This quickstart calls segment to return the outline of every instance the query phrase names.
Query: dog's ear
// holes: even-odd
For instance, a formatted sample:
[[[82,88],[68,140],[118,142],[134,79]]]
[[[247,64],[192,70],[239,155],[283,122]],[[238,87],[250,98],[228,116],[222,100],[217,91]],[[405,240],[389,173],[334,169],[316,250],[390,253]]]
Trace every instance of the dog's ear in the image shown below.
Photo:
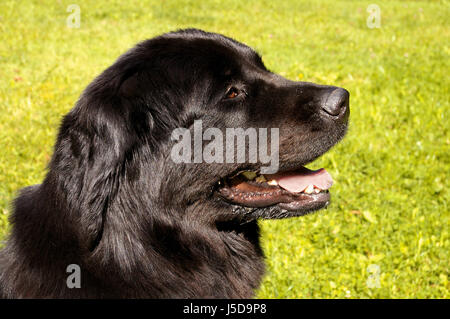
[[[166,127],[175,126],[171,116],[163,116],[160,110],[165,110],[169,104],[176,104],[170,97],[160,98],[163,91],[159,74],[150,74],[140,71],[136,71],[137,67],[128,64],[126,59],[121,58],[111,67],[106,70],[88,86],[71,112],[65,116],[61,125],[53,157],[49,167],[47,183],[52,188],[50,192],[58,195],[58,203],[62,212],[68,214],[66,223],[72,223],[73,227],[68,230],[74,233],[83,248],[93,250],[101,240],[108,214],[114,213],[114,202],[121,189],[126,183],[127,168],[134,157],[133,152],[140,148],[147,146],[155,153],[160,140],[166,138],[157,132],[156,127]],[[133,174],[127,174],[128,179]]]
[[[93,251],[101,239],[105,222],[106,214],[118,191],[121,179],[124,175],[125,163],[128,149],[135,143],[131,140],[134,135],[130,132],[122,106],[122,100],[117,97],[96,96],[93,92],[85,93],[78,102],[75,108],[63,119],[47,179],[54,188],[52,192],[56,193],[62,213],[67,214],[68,222],[72,223],[72,228],[82,247]]]

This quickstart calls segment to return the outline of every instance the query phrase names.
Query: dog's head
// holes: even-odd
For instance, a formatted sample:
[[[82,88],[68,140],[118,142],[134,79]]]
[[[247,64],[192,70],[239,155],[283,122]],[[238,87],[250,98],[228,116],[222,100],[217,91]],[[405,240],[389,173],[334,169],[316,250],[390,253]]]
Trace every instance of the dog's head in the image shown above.
[[[195,30],[188,30],[169,34],[147,43],[149,50],[156,46],[164,46],[164,55],[160,57],[165,77],[161,84],[167,93],[176,87],[178,100],[174,103],[179,107],[171,106],[166,108],[176,119],[176,128],[171,127],[170,156],[168,147],[163,152],[166,159],[164,179],[161,183],[161,197],[172,196],[169,201],[179,207],[203,207],[201,215],[212,210],[215,219],[240,217],[246,220],[259,217],[272,218],[296,216],[324,207],[329,203],[330,195],[328,189],[333,182],[326,170],[310,171],[303,166],[326,152],[344,136],[347,128],[349,113],[349,94],[345,89],[289,80],[268,70],[257,53],[247,46],[223,36]],[[144,80],[141,92],[146,92]],[[219,216],[215,212],[228,212]]]
[[[84,184],[83,194],[90,198],[81,198],[79,194],[67,193],[68,198],[78,205],[102,215],[109,209],[138,210],[148,206],[147,214],[165,212],[212,222],[231,219],[245,220],[296,216],[326,206],[330,199],[328,189],[333,181],[325,170],[311,171],[303,166],[326,152],[342,138],[346,132],[349,113],[349,94],[345,89],[302,82],[291,81],[269,71],[264,65],[259,55],[247,46],[221,35],[195,30],[184,30],[163,35],[141,43],[125,54],[88,86],[77,105],[65,118],[51,166],[54,170],[71,170],[74,180]],[[82,172],[72,166],[86,166],[86,171]],[[61,156],[66,153],[72,154],[68,159]]]

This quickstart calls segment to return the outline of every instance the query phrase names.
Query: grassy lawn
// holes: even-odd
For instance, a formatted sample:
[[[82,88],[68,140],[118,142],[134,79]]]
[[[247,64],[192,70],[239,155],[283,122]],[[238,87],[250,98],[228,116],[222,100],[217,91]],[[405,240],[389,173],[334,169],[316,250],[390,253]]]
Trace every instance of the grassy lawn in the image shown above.
[[[175,29],[193,27],[226,34],[253,47],[261,53],[268,68],[291,79],[343,86],[351,92],[351,127],[344,141],[309,167],[326,167],[333,177],[332,203],[328,209],[302,218],[262,222],[264,248],[267,258],[267,272],[257,297],[265,298],[449,298],[450,199],[448,179],[450,175],[449,74],[450,5],[448,1],[376,1],[381,9],[381,28],[367,28],[367,6],[375,1],[302,1],[298,0],[278,1],[144,1],[18,1],[2,0],[0,6],[0,239],[7,235],[11,200],[20,188],[40,182],[44,177],[61,117],[71,108],[86,85],[123,52],[141,40]],[[68,4],[77,3],[81,9],[81,28],[67,28]],[[369,285],[371,278],[379,278],[379,288]]]

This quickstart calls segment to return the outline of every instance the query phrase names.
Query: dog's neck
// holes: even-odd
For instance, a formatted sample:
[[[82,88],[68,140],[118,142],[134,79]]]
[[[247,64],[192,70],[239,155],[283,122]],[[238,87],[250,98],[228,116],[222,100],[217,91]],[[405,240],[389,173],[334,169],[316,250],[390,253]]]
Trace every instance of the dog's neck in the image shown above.
[[[68,211],[68,207],[60,208],[56,205],[43,214],[33,213],[41,208],[38,203],[31,200],[37,197],[51,199],[53,194],[43,194],[43,189],[39,186],[35,186],[23,192],[18,201],[28,206],[17,205],[14,214],[15,218],[12,235],[8,246],[2,254],[0,260],[4,280],[19,278],[34,282],[36,289],[29,291],[27,296],[16,296],[12,290],[11,297],[53,297],[70,295],[79,298],[120,297],[141,298],[174,298],[251,298],[259,284],[264,270],[263,255],[259,242],[259,229],[256,221],[243,224],[233,221],[217,223],[214,227],[204,227],[195,223],[172,224],[165,222],[139,218],[133,219],[129,211],[119,211],[117,207],[110,207],[102,224],[102,231],[95,246],[89,251],[79,238],[76,221],[62,223],[64,219],[71,219],[75,216],[64,215]],[[79,265],[81,270],[81,288],[70,289],[65,285],[69,274],[66,270],[70,264]],[[28,274],[14,275],[17,269],[24,269],[17,262],[29,263],[33,265]],[[26,229],[28,237],[26,241],[18,240]],[[14,285],[4,281],[2,285]],[[122,218],[128,218],[128,222],[124,223]],[[67,238],[63,243],[60,238]]]

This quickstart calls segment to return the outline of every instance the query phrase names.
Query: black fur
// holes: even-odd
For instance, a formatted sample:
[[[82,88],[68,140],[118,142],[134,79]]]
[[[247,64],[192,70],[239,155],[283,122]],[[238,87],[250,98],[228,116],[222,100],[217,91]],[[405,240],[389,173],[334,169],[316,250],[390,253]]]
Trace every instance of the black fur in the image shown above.
[[[166,34],[143,42],[123,55],[88,86],[75,106],[63,119],[47,175],[42,184],[24,188],[15,201],[11,218],[12,232],[6,246],[0,253],[0,297],[7,298],[155,298],[251,297],[258,286],[264,269],[257,218],[286,217],[274,207],[252,211],[237,209],[214,196],[214,187],[219,179],[242,169],[255,168],[260,164],[175,164],[170,158],[172,130],[178,127],[192,128],[194,119],[202,119],[204,127],[256,127],[280,127],[280,170],[307,163],[321,155],[343,137],[347,126],[346,122],[327,119],[319,110],[323,93],[332,88],[304,82],[292,82],[268,71],[257,54],[247,46],[221,35],[190,29]],[[81,269],[81,288],[68,288],[66,283],[68,264],[78,264]],[[231,101],[222,99],[230,84],[247,93]]]

